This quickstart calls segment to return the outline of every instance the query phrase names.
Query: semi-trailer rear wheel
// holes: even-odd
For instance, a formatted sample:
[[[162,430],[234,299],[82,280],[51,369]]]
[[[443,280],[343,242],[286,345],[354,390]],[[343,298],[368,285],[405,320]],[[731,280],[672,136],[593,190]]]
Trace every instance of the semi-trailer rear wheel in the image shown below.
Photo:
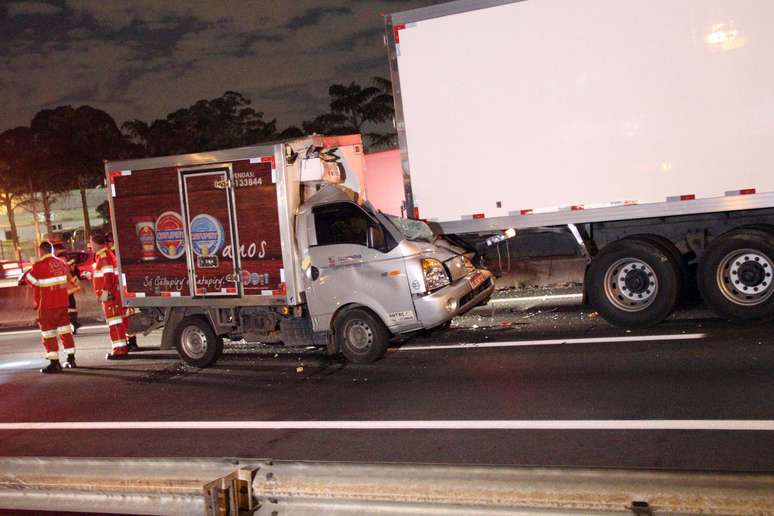
[[[188,364],[195,367],[204,368],[214,363],[222,355],[223,345],[223,339],[216,335],[206,318],[199,316],[189,316],[182,320],[176,329],[175,336],[175,343],[179,356]]]
[[[714,311],[723,317],[738,322],[774,319],[774,236],[769,232],[757,229],[740,229],[721,236],[712,243],[703,256],[699,265],[699,286],[703,299]]]
[[[658,244],[637,239],[626,239],[609,244],[593,260],[586,275],[588,297],[591,304],[607,321],[614,325],[628,328],[649,326],[659,323],[669,315],[674,308],[680,295],[681,279],[678,265],[673,257]]]
[[[390,333],[380,319],[365,309],[354,308],[343,313],[335,321],[335,337],[339,349],[348,361],[355,363],[369,363],[380,359],[385,353],[389,345]]]

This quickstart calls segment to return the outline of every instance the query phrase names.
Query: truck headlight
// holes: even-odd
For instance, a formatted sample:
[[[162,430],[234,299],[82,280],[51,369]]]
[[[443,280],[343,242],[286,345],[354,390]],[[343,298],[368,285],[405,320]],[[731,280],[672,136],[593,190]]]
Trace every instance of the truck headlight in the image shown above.
[[[468,257],[464,256],[462,256],[462,261],[467,273],[469,274],[475,271],[476,269],[475,265],[473,263]]]
[[[450,281],[443,264],[438,260],[430,258],[426,258],[421,261],[425,285],[427,291],[430,292],[437,290],[450,284]]]

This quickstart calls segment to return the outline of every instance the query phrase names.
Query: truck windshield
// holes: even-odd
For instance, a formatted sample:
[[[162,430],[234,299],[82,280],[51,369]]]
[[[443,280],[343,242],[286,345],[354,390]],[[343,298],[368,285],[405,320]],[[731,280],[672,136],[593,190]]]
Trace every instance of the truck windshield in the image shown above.
[[[418,241],[432,243],[434,239],[434,234],[430,227],[425,223],[418,220],[402,218],[394,215],[387,214],[383,214],[400,232],[407,240],[414,241]]]

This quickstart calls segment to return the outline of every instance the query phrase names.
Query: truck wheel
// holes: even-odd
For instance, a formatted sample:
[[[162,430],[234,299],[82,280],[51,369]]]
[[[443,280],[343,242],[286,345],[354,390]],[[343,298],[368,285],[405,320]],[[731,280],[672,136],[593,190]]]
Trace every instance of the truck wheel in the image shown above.
[[[627,240],[631,239],[638,240],[653,244],[665,251],[672,261],[677,269],[680,279],[680,296],[677,303],[682,302],[686,304],[696,304],[700,302],[700,297],[696,283],[695,267],[690,269],[677,247],[668,239],[662,236],[653,234],[642,234],[626,237]]]
[[[214,363],[221,355],[223,348],[223,341],[221,337],[217,336],[206,319],[200,316],[189,316],[182,320],[176,329],[175,338],[175,343],[179,356],[189,365],[200,368],[206,367]]]
[[[352,309],[338,317],[334,325],[336,341],[339,349],[348,361],[355,363],[370,363],[379,359],[385,354],[388,347],[390,334],[382,322],[374,315],[364,309]]]
[[[608,245],[595,257],[590,266],[586,277],[588,297],[591,304],[607,321],[616,326],[631,328],[652,326],[664,320],[674,308],[680,296],[681,279],[678,265],[672,256],[659,245],[636,239],[625,239]]]
[[[735,322],[766,320],[774,318],[774,245],[774,234],[757,229],[745,229],[731,232],[716,239],[704,254],[699,265],[699,285],[704,301],[719,315]]]

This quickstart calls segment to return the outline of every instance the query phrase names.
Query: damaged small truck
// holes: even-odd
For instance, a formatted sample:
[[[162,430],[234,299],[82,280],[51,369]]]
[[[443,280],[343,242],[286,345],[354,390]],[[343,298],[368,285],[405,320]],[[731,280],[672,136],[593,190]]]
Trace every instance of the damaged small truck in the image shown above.
[[[175,348],[186,363],[203,368],[215,362],[222,352],[224,339],[298,347],[319,346],[331,354],[341,353],[352,362],[373,362],[384,355],[392,339],[445,326],[454,317],[488,301],[495,287],[491,272],[476,268],[463,250],[435,236],[426,224],[382,214],[366,200],[363,150],[360,135],[327,137],[317,135],[288,141],[219,151],[106,163],[112,226],[121,279],[123,304],[135,312],[130,319],[130,330],[149,332],[163,327],[161,349]]]

